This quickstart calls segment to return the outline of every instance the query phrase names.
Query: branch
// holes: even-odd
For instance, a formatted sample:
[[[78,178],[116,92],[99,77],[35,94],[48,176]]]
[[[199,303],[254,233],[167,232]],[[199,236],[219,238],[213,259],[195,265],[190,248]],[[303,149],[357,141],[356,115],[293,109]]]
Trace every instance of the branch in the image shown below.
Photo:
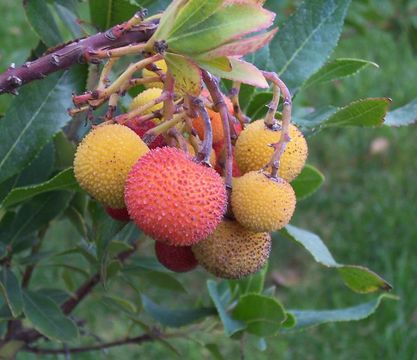
[[[92,56],[97,52],[118,48],[132,44],[142,43],[148,40],[152,36],[156,29],[157,25],[157,20],[150,22],[144,22],[137,26],[126,27],[127,23],[114,26],[105,32],[96,34],[86,38],[76,40],[58,49],[46,54],[33,62],[27,62],[19,67],[12,66],[0,76],[0,94],[5,93],[17,94],[17,89],[22,86],[32,81],[45,78],[48,75],[57,71],[67,69],[73,65],[78,63],[97,62],[98,60]]]

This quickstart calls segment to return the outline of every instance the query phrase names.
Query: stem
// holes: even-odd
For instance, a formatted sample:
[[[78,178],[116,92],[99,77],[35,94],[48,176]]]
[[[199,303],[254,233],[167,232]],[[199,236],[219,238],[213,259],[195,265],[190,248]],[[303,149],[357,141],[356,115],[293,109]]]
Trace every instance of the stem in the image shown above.
[[[209,91],[214,103],[214,107],[219,111],[222,121],[224,133],[226,154],[225,175],[225,183],[228,194],[229,200],[230,200],[231,191],[232,187],[232,178],[233,160],[232,147],[230,133],[230,128],[228,116],[228,111],[219,87],[218,80],[213,77],[209,72],[203,70],[202,73],[204,81]],[[230,208],[230,201],[228,201],[229,206]]]
[[[277,127],[277,122],[275,118],[275,115],[277,111],[279,103],[281,92],[280,88],[275,84],[273,86],[273,98],[269,105],[268,106],[268,111],[265,117],[264,123],[268,128],[273,129]]]
[[[232,88],[230,91],[230,96],[233,106],[234,114],[237,119],[238,119],[242,126],[249,123],[250,119],[242,112],[239,101],[239,96],[241,85],[241,84],[242,83],[234,81],[233,84]]]
[[[128,55],[136,55],[140,53],[144,50],[145,43],[141,43],[135,45],[131,44],[121,47],[113,49],[105,50],[91,50],[87,52],[90,61],[96,59],[116,58]]]
[[[279,142],[275,144],[272,144],[275,150],[272,157],[270,163],[266,166],[271,166],[271,178],[277,178],[280,162],[281,157],[284,152],[287,145],[290,140],[289,133],[289,126],[291,122],[292,104],[291,95],[289,90],[283,81],[278,77],[276,73],[262,71],[262,72],[266,79],[274,83],[275,86],[280,90],[282,94],[284,99],[283,104],[282,119],[281,130],[281,136]],[[274,114],[275,116],[276,109],[275,107]]]
[[[168,136],[169,136],[175,139],[178,145],[181,150],[187,153],[189,153],[189,150],[186,142],[183,135],[174,127],[168,131]]]
[[[132,27],[130,30],[120,33],[120,25],[116,25],[105,32],[96,34],[87,38],[76,40],[58,49],[47,54],[32,62],[27,62],[23,65],[19,67],[11,67],[0,75],[0,94],[5,93],[9,93],[16,94],[18,88],[26,84],[35,80],[42,79],[48,75],[57,71],[67,69],[75,64],[87,62],[85,55],[88,51],[119,48],[127,45],[145,42],[151,38],[157,27],[157,20],[154,22],[144,22],[137,26]]]
[[[104,90],[107,86],[109,82],[109,76],[112,69],[112,68],[117,61],[119,59],[112,58],[114,59],[109,59],[105,65],[104,66],[102,71],[100,75],[99,81],[97,86],[97,90]]]
[[[175,111],[174,96],[174,92],[175,82],[173,77],[171,73],[167,72],[164,85],[164,93],[165,93],[167,97],[164,101],[163,113],[163,117],[165,121],[170,121],[172,118]]]
[[[196,107],[199,114],[203,121],[204,129],[204,139],[201,148],[196,157],[197,161],[202,162],[210,166],[210,156],[212,149],[213,136],[212,129],[212,125],[207,111],[202,100],[198,98],[194,98],[193,103]]]
[[[125,116],[124,121],[130,120],[136,116],[140,115],[157,104],[165,101],[169,96],[167,93],[163,92],[159,97],[134,110],[133,110],[126,114],[124,114]]]
[[[183,118],[181,114],[177,114],[173,116],[173,118],[169,121],[165,121],[160,124],[157,126],[148,130],[144,135],[142,139],[146,144],[150,144],[154,141],[157,136],[162,134],[163,133],[173,129],[177,124],[183,120]]]

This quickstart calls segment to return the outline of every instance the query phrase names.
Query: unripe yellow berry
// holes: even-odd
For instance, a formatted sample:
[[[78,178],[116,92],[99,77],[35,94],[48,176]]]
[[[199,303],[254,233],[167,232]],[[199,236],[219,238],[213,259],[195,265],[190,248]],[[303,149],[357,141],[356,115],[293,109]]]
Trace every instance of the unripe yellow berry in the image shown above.
[[[156,99],[161,96],[162,92],[162,89],[158,88],[150,88],[142,92],[135,97],[130,104],[129,109],[131,111],[139,108]],[[163,106],[163,102],[160,102],[151,107],[142,113],[145,114],[150,114],[155,111],[162,110]]]
[[[248,230],[235,221],[227,220],[223,220],[218,226],[213,234],[206,239],[201,241],[192,247],[193,252],[199,264],[211,273],[219,277],[232,279],[236,279],[247,276],[256,272],[265,264],[269,257],[271,245],[271,238],[269,234],[265,232],[259,233]]]
[[[241,225],[250,230],[260,232],[270,232],[278,230],[282,228],[288,224],[294,212],[296,204],[296,196],[290,184],[281,178],[274,179],[261,172],[249,172],[242,176],[233,180],[233,187],[231,201],[233,213],[236,219]]]
[[[154,64],[165,74],[166,74],[167,70],[167,65],[165,61],[166,60],[161,59],[161,60],[155,62]],[[143,78],[149,78],[158,76],[158,74],[145,68],[142,70],[142,74]],[[146,83],[143,85],[147,88],[159,88],[163,89],[163,85],[164,86],[162,82],[152,82],[150,83]]]
[[[275,131],[266,127],[263,120],[257,120],[246,127],[239,136],[236,145],[236,159],[240,170],[244,173],[262,169],[271,159],[274,150],[270,145],[279,141],[281,136],[281,131]],[[279,175],[282,178],[290,182],[297,177],[303,168],[307,159],[308,151],[307,143],[303,135],[296,126],[291,124],[289,128],[289,135],[291,139],[286,148],[280,160]]]
[[[127,176],[130,170],[140,157],[149,151],[146,145],[135,132],[125,126],[114,124],[110,124],[97,127],[90,131],[79,145],[76,152],[74,162],[74,170],[75,176],[81,187],[100,202],[112,208],[124,208],[124,189]]]

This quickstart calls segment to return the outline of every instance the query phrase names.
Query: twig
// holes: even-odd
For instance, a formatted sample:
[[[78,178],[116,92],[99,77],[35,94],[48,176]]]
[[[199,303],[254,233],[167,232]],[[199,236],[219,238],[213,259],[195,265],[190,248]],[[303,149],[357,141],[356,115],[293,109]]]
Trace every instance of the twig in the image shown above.
[[[210,166],[210,155],[212,150],[213,134],[212,130],[212,126],[209,115],[206,109],[202,100],[198,98],[194,98],[193,103],[197,109],[198,112],[203,121],[204,129],[204,137],[201,148],[196,157],[197,161],[202,162]]]
[[[241,86],[241,82],[233,82],[233,85],[231,90],[230,91],[230,98],[232,102],[235,117],[238,119],[242,126],[250,122],[250,120],[242,111],[240,106],[239,97],[240,90]]]

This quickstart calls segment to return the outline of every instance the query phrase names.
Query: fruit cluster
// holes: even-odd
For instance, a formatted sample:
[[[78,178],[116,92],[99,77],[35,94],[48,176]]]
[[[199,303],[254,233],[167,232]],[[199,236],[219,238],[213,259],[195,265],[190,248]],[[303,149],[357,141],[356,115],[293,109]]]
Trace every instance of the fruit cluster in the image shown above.
[[[226,139],[222,119],[208,90],[203,88],[199,98],[207,112],[211,125],[212,142],[210,160],[199,157],[207,132],[202,114],[196,111],[187,117],[179,116],[169,128],[163,128],[162,103],[156,100],[163,94],[164,84],[158,81],[144,82],[147,88],[134,98],[129,107],[130,113],[136,109],[145,108],[140,117],[131,117],[122,123],[108,122],[94,127],[85,137],[78,147],[74,162],[74,173],[81,187],[105,206],[109,215],[120,221],[133,220],[144,233],[155,240],[155,249],[158,260],[169,269],[179,272],[189,271],[199,265],[218,277],[236,279],[255,273],[267,262],[271,247],[271,233],[287,225],[295,210],[296,198],[290,182],[296,178],[304,166],[308,151],[306,142],[302,134],[294,125],[290,125],[288,131],[289,141],[281,154],[277,176],[271,170],[275,144],[279,143],[282,128],[278,120],[271,127],[262,119],[246,124],[240,122],[233,116],[236,109],[230,99],[224,96],[231,127],[231,139]],[[233,180],[231,190],[225,185],[226,141],[233,142]],[[156,73],[145,69],[143,73],[143,79],[155,79]],[[163,60],[155,64],[164,74],[168,68]],[[164,129],[148,138],[149,130]],[[185,100],[177,96],[174,104],[183,104]]]

